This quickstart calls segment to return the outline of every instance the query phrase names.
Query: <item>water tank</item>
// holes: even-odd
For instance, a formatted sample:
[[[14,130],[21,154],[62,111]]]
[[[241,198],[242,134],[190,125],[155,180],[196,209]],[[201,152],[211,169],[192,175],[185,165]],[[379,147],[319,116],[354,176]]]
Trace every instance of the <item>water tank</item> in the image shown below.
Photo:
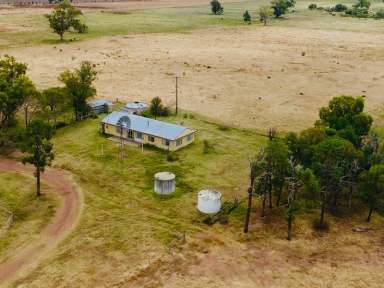
[[[221,193],[216,191],[210,190],[203,190],[199,192],[198,193],[198,200],[197,209],[201,212],[207,214],[215,214],[219,212],[221,208]]]
[[[164,195],[168,195],[174,192],[175,190],[175,176],[173,173],[169,172],[159,172],[155,174],[154,185],[154,190],[157,194]]]

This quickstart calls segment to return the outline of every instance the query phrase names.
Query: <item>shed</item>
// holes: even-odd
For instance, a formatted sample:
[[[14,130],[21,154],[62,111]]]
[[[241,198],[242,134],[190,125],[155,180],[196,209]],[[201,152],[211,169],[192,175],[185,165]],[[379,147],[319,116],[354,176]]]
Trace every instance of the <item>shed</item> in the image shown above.
[[[143,113],[144,111],[148,109],[148,105],[147,104],[143,102],[136,101],[134,102],[130,102],[125,105],[121,110],[129,113],[139,115]]]
[[[103,99],[96,99],[98,100],[90,101],[88,104],[91,109],[93,113],[98,114],[105,113],[109,113],[113,105],[113,104],[111,101]]]

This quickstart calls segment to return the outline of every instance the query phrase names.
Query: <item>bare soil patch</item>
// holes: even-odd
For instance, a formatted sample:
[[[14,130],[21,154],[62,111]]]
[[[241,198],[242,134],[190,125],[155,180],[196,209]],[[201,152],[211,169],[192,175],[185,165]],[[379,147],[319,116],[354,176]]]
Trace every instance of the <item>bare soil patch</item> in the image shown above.
[[[95,64],[99,72],[97,83],[98,97],[128,101],[137,100],[149,101],[152,97],[159,96],[169,105],[175,105],[174,95],[175,75],[181,76],[179,83],[179,103],[182,108],[196,112],[231,125],[249,128],[265,129],[272,126],[285,130],[298,130],[309,126],[316,120],[319,107],[323,106],[334,96],[342,94],[351,95],[362,95],[366,97],[367,111],[377,115],[383,110],[384,98],[382,94],[384,87],[384,40],[381,34],[368,33],[316,30],[310,29],[273,27],[249,28],[213,28],[200,30],[185,34],[134,35],[102,38],[88,41],[51,46],[40,46],[4,51],[29,64],[29,75],[41,88],[59,84],[56,77],[65,69],[77,67],[81,61],[88,60]]]

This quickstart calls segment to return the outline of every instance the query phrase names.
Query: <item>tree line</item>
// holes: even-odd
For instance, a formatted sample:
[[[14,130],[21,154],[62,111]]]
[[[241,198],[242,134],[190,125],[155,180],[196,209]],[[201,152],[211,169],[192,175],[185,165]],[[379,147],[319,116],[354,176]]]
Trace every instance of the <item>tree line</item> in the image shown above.
[[[63,86],[39,90],[27,75],[27,65],[18,61],[12,56],[6,55],[0,59],[0,154],[8,153],[17,148],[25,152],[24,163],[32,163],[36,169],[36,185],[37,195],[40,195],[40,174],[53,158],[53,146],[51,142],[55,129],[59,126],[58,119],[72,113],[75,121],[81,120],[89,111],[87,100],[96,94],[96,90],[93,85],[96,75],[96,71],[90,62],[82,62],[79,68],[72,71],[66,70],[57,77]]]
[[[284,218],[287,222],[287,237],[290,241],[292,235],[292,228],[295,217],[302,211],[318,207],[319,215],[313,224],[315,229],[328,229],[329,224],[326,220],[327,213],[340,216],[344,215],[345,210],[353,211],[363,204],[368,208],[366,221],[370,222],[372,213],[376,212],[384,214],[384,149],[378,136],[372,128],[373,119],[370,115],[364,112],[364,101],[363,97],[340,96],[332,99],[327,107],[320,108],[319,119],[314,126],[299,133],[290,133],[280,138],[274,129],[269,130],[267,143],[250,162],[250,186],[248,190],[248,206],[244,228],[244,232],[248,232],[253,196],[261,197],[260,216],[266,217],[268,209],[275,207],[282,209]]]

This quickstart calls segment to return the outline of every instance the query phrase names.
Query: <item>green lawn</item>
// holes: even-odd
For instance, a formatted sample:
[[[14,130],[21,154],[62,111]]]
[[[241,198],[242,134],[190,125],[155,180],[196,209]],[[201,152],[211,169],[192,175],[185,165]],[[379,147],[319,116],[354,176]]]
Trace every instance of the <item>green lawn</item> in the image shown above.
[[[88,39],[104,36],[123,35],[133,33],[163,33],[186,32],[194,29],[215,26],[248,26],[242,22],[242,16],[245,10],[249,10],[254,20],[252,27],[260,25],[257,19],[257,10],[260,5],[270,3],[266,1],[257,1],[253,0],[244,2],[224,5],[224,15],[215,16],[211,14],[209,5],[183,8],[165,8],[120,12],[106,11],[86,11],[83,18],[89,27],[89,33],[83,34],[67,33],[65,37],[68,42],[75,40]],[[271,25],[275,26],[333,30],[369,32],[384,32],[384,20],[358,19],[347,17],[333,16],[323,11],[309,11],[307,8],[310,3],[315,3],[319,6],[325,7],[340,3],[337,1],[298,1],[293,13],[289,13],[282,19],[273,21]],[[0,48],[18,47],[46,43],[59,43],[58,36],[50,32],[47,20],[43,14],[33,13],[29,14],[22,14],[0,15],[0,26],[12,27],[0,32]],[[372,3],[373,10],[384,7],[384,3],[377,0]],[[355,1],[341,1],[349,6]]]
[[[200,189],[210,187],[222,192],[224,196],[224,201],[231,201],[236,197],[245,197],[248,178],[248,158],[255,154],[263,139],[252,131],[227,128],[196,117],[185,114],[185,116],[167,118],[167,121],[182,122],[187,126],[198,129],[197,140],[191,145],[175,153],[180,159],[173,162],[167,162],[167,152],[159,149],[147,147],[142,152],[141,148],[126,146],[126,156],[123,162],[118,159],[118,144],[103,137],[98,131],[100,119],[88,120],[70,127],[59,130],[55,140],[56,159],[55,166],[70,170],[75,174],[86,195],[86,210],[78,230],[79,236],[85,233],[90,237],[104,236],[100,245],[107,249],[112,246],[116,249],[130,249],[135,242],[127,241],[126,235],[130,235],[130,239],[140,239],[150,233],[152,238],[168,244],[174,233],[192,232],[201,229],[194,222],[202,220],[195,208],[197,193]],[[160,171],[171,171],[177,175],[177,189],[172,197],[162,199],[153,193],[153,175]],[[204,140],[208,140],[212,147],[208,153],[204,153]],[[104,155],[100,155],[103,147]]]
[[[19,247],[26,243],[41,231],[45,227],[49,220],[53,216],[57,202],[57,198],[52,192],[37,198],[35,191],[35,181],[32,176],[28,176],[18,173],[4,172],[0,172],[0,206],[13,213],[14,217],[14,221],[7,233],[0,236],[0,258],[13,250],[12,249]],[[43,184],[43,189],[47,192],[48,187]],[[2,216],[0,219],[5,220]],[[0,223],[2,227],[4,223]]]

